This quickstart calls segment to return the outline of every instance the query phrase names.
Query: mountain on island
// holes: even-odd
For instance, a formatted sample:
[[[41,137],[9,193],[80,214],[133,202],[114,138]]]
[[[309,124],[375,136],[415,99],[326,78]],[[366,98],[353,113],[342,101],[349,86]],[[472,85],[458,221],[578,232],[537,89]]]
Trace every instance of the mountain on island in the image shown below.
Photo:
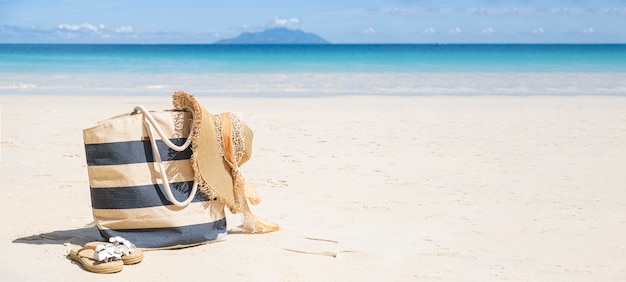
[[[216,41],[214,44],[327,44],[331,43],[321,37],[313,33],[305,32],[299,29],[295,30],[280,27],[282,28],[273,28],[258,32],[243,32],[238,36],[233,38]]]

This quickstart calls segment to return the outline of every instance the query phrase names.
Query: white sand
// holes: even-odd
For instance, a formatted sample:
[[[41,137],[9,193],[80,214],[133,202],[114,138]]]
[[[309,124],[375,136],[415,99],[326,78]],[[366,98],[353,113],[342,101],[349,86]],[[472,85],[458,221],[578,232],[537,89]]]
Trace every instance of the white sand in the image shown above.
[[[239,111],[256,133],[253,159],[243,167],[262,198],[262,205],[254,207],[254,212],[282,225],[282,231],[260,235],[230,234],[227,241],[180,250],[148,252],[143,262],[110,276],[88,273],[64,256],[72,244],[99,239],[95,227],[87,227],[92,222],[87,177],[81,130],[97,121],[131,110],[136,103],[152,109],[171,108],[170,97],[119,97],[1,96],[1,170],[3,191],[0,272],[0,280],[171,281],[187,278],[225,281],[278,280],[334,280],[403,281],[411,279],[460,281],[510,280],[605,281],[626,279],[626,97],[382,97],[286,98],[198,98],[211,112]],[[236,228],[239,218],[229,216],[229,227]]]

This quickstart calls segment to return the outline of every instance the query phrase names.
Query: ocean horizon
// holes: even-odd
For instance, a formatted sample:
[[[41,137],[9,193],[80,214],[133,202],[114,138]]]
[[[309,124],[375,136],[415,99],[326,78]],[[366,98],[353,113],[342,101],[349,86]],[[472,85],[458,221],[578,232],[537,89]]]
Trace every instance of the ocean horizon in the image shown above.
[[[116,95],[163,95],[179,89],[200,95],[255,96],[393,95],[409,96],[422,95],[626,95],[626,44],[324,44],[302,45],[227,45],[205,44],[0,44],[0,94],[21,94]]]

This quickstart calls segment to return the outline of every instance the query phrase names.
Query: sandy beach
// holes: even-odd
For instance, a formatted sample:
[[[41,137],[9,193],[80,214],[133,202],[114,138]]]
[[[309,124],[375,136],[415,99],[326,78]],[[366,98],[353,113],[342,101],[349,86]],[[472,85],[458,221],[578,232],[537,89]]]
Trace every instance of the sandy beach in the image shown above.
[[[198,281],[415,281],[605,281],[626,280],[626,129],[626,97],[596,96],[433,96],[411,97],[355,96],[304,98],[235,98],[198,96],[198,100],[211,112],[240,112],[256,134],[252,158],[243,168],[263,200],[253,212],[281,225],[282,231],[266,234],[229,234],[226,241],[186,249],[148,252],[142,264],[127,266],[118,274],[107,275],[88,273],[66,256],[69,250],[90,241],[102,240],[93,224],[82,129],[112,116],[131,111],[137,103],[152,109],[171,109],[171,97],[48,96],[2,95],[1,100],[1,169],[4,204],[0,206],[3,228],[0,237],[0,279],[6,281],[32,280],[37,281]],[[241,218],[228,214],[229,229],[238,227]]]

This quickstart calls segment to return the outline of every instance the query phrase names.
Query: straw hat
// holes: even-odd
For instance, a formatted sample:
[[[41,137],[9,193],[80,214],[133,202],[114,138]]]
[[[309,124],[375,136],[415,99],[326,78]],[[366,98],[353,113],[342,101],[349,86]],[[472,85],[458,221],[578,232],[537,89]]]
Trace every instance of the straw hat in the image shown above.
[[[240,166],[250,159],[252,152],[253,132],[241,119],[239,115],[232,113],[224,113],[217,115],[212,114],[196,101],[193,95],[180,91],[173,93],[173,103],[175,108],[180,109],[187,107],[193,108],[194,114],[194,120],[192,136],[192,145],[193,153],[191,159],[199,189],[208,196],[212,198],[216,197],[227,206],[234,213],[244,213],[244,229],[253,233],[275,231],[279,229],[278,225],[264,221],[255,217],[250,211],[247,200],[254,204],[258,204],[260,200],[253,189],[244,178]]]

